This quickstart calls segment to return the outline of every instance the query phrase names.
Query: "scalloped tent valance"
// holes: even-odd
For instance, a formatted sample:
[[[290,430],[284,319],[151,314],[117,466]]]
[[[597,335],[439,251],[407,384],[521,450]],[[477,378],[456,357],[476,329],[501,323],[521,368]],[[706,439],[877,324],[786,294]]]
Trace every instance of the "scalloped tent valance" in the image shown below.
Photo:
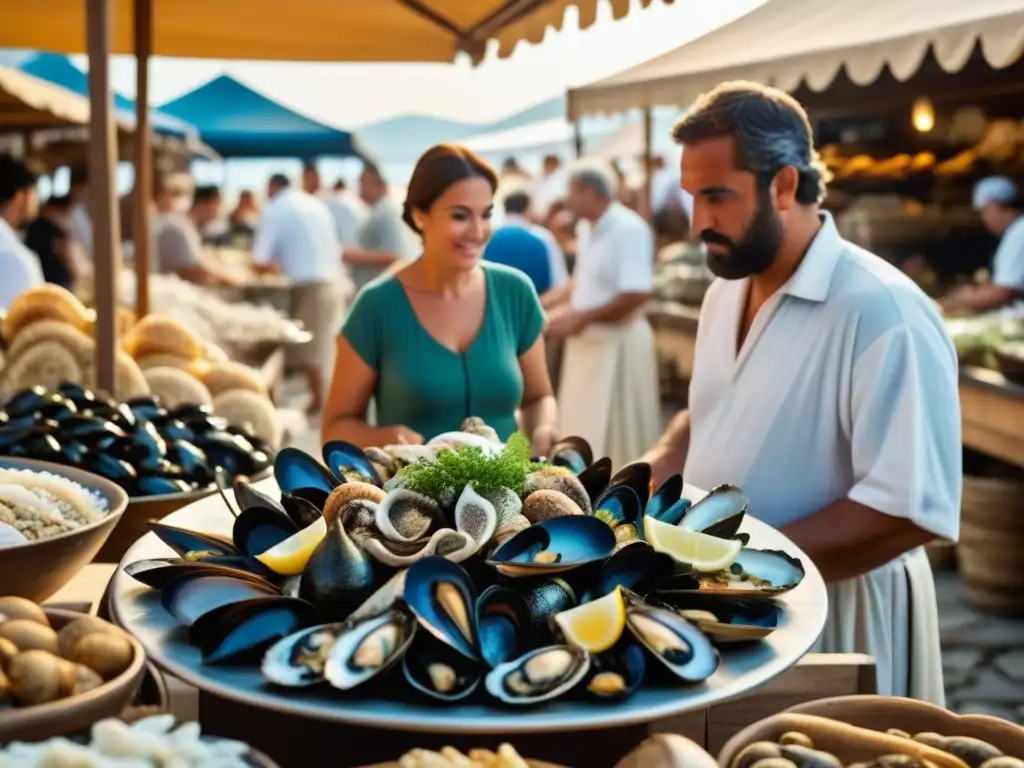
[[[930,49],[943,69],[951,74],[963,69],[978,41],[988,65],[999,70],[1016,62],[1024,50],[1024,0],[902,0],[873,4],[852,0],[769,0],[745,16],[679,48],[593,84],[570,90],[568,97],[569,119],[655,106],[688,106],[697,96],[721,82],[736,79],[752,80],[794,92],[802,83],[816,92],[826,90],[843,68],[855,85],[870,85],[887,65],[897,81],[906,81],[915,74]]]

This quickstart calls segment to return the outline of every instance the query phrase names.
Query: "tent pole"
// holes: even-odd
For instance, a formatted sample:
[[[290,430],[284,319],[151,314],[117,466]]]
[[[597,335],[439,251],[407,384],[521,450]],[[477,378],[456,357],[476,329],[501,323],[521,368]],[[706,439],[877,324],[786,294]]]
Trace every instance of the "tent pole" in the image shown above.
[[[153,186],[153,161],[149,101],[149,59],[151,54],[153,37],[152,0],[134,0],[134,49],[137,61],[136,84],[136,127],[134,147],[134,159],[135,173],[133,242],[134,246],[134,266],[136,277],[136,316],[141,319],[149,313],[149,277],[151,270],[151,239],[150,234],[151,212],[150,204]]]
[[[574,143],[575,155],[577,159],[582,158],[583,154],[583,140],[580,120],[573,121]]]
[[[651,223],[654,219],[653,182],[652,154],[653,137],[653,111],[651,107],[645,107],[643,113],[643,134],[644,184],[647,218]]]
[[[116,397],[116,360],[117,338],[116,314],[120,248],[120,220],[116,186],[117,145],[112,110],[109,70],[112,35],[112,0],[86,0],[86,16],[90,110],[89,159],[90,170],[89,199],[93,227],[95,331],[96,345],[96,385]]]

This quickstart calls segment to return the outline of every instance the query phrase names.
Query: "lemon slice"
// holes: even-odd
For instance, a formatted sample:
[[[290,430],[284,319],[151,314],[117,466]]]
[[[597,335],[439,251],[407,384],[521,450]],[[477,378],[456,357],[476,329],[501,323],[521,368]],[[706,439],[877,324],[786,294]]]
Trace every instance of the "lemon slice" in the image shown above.
[[[721,538],[698,532],[689,530],[645,516],[643,523],[646,541],[657,551],[667,553],[679,562],[690,565],[695,571],[709,573],[727,570],[739,557],[743,545],[741,541]]]
[[[606,596],[555,615],[554,620],[568,643],[584,649],[591,653],[600,653],[612,647],[619,640],[625,627],[626,613],[624,601],[619,588]]]
[[[290,576],[301,575],[314,550],[319,544],[326,534],[327,526],[325,518],[320,517],[316,521],[255,558],[275,573],[282,576]]]

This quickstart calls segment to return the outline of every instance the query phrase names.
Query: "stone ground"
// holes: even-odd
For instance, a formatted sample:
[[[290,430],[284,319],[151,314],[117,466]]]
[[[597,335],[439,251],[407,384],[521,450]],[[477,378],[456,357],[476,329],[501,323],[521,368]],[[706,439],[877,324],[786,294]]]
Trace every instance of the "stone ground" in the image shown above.
[[[953,569],[936,572],[936,586],[939,603],[940,630],[948,708],[963,714],[987,714],[1024,724],[1024,617],[1013,619],[989,615],[973,610],[963,598],[960,576]],[[291,444],[315,455],[320,454],[319,420],[307,420],[295,411],[290,416],[292,436]],[[297,407],[304,405],[304,397],[300,389],[288,384],[281,399],[290,406]],[[675,409],[666,409],[666,423]]]

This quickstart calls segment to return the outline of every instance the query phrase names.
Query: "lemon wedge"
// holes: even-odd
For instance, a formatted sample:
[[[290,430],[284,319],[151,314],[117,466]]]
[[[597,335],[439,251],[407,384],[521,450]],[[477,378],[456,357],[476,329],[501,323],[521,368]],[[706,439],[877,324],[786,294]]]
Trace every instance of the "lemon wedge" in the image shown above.
[[[313,523],[255,558],[277,574],[283,576],[290,576],[301,575],[314,550],[319,544],[326,534],[327,526],[325,518],[320,517]]]
[[[689,530],[645,516],[643,523],[646,541],[657,551],[666,553],[678,561],[690,565],[695,571],[709,573],[717,572],[729,569],[739,556],[743,546],[741,541],[721,538],[698,532]]]
[[[568,643],[584,649],[591,653],[600,653],[614,646],[621,636],[625,626],[626,618],[625,604],[620,591],[617,587],[615,591],[606,596],[555,615],[554,620]]]

